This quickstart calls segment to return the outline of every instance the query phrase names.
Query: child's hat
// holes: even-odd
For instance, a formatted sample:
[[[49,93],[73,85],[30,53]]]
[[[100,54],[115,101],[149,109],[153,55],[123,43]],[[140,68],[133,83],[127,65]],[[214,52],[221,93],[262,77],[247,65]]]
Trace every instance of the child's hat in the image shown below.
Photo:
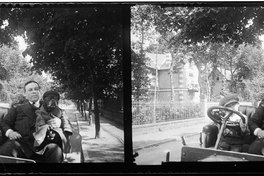
[[[220,100],[219,105],[220,106],[226,106],[232,103],[238,103],[239,101],[239,99],[237,95],[229,95],[227,96],[226,96]]]

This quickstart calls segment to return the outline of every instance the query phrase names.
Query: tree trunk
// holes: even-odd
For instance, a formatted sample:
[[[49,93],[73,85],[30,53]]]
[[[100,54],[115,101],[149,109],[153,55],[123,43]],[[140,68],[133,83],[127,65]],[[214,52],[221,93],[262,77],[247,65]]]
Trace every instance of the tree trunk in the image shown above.
[[[95,134],[95,138],[100,138],[100,120],[98,108],[97,99],[98,99],[97,94],[96,84],[95,79],[95,74],[92,66],[90,63],[89,68],[88,66],[91,76],[91,86],[92,84],[91,89],[92,95],[94,102],[94,112]]]
[[[81,100],[80,102],[81,112],[83,118],[84,116],[83,103],[83,100]]]
[[[196,64],[198,71],[198,82],[200,89],[200,98],[204,98],[205,96],[204,90],[203,92],[202,90],[202,86],[203,88],[202,83],[203,85],[201,72],[202,70],[199,64]]]
[[[98,108],[97,98],[98,99],[95,91],[94,93],[94,109],[95,125],[95,138],[100,138],[100,118]],[[93,88],[94,90],[96,89],[94,88]]]
[[[175,60],[173,51],[171,51],[171,62],[169,74],[170,76],[170,81],[171,93],[170,104],[169,113],[170,117],[171,115],[174,110],[174,102],[175,98],[174,87],[174,71],[173,69],[175,65]]]
[[[88,118],[87,117],[87,112],[86,114],[87,110],[86,105],[87,107],[87,105],[85,101],[83,103],[83,107],[85,120],[86,122]]]
[[[170,77],[171,91],[171,104],[175,103],[174,102],[174,96],[175,98],[174,89],[174,83],[173,70],[175,63],[174,65],[175,61],[173,52],[171,52],[171,59],[172,57],[170,68]]]
[[[212,78],[210,86],[210,99],[212,100],[214,93],[214,89],[216,84],[215,80],[216,82],[216,75],[217,67],[215,66],[213,66],[213,69],[211,73],[212,73]]]
[[[211,101],[210,96],[211,92],[210,85],[209,74],[208,70],[208,66],[206,64],[205,68],[206,74],[206,86],[207,90],[206,93],[207,101]]]
[[[77,100],[77,109],[80,113],[80,102],[81,101]]]
[[[92,112],[91,114],[92,106],[92,98],[90,98],[89,101],[88,114],[88,115],[90,122],[90,126],[92,123]]]
[[[156,56],[156,62],[155,66],[156,64],[155,69],[155,83],[154,96],[154,100],[153,103],[154,101],[153,116],[152,123],[156,123],[156,112],[157,98],[157,89],[158,77],[157,62],[157,53]]]

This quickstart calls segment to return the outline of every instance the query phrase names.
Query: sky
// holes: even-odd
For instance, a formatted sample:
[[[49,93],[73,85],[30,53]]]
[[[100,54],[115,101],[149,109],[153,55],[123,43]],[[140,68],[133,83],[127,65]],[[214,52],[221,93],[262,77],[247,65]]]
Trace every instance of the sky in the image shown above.
[[[261,36],[260,37],[261,42],[262,40],[262,47],[264,50],[264,35],[263,35]]]
[[[27,45],[23,37],[22,36],[19,36],[15,37],[15,40],[18,42],[19,50],[24,51],[26,49]],[[25,58],[27,62],[28,61],[29,62],[31,58],[28,54]]]
[[[22,38],[24,37],[18,36],[14,38],[16,39],[15,40],[19,41],[18,42],[19,48],[19,50],[25,50],[27,46],[27,44],[26,44],[24,39]]]

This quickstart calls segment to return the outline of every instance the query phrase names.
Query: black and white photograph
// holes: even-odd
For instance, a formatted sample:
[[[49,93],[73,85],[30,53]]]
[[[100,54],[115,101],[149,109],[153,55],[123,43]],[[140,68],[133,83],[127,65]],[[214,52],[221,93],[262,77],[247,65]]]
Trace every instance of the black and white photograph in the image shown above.
[[[37,3],[3,3],[0,7],[0,113],[1,120],[0,125],[1,134],[0,145],[0,163],[68,163],[86,164],[107,163],[119,163],[124,164],[124,137],[123,66],[123,8],[118,4],[98,4],[88,3],[84,4],[50,3],[45,4]],[[66,169],[71,170],[71,166]]]
[[[262,170],[264,157],[264,3],[260,1],[251,2],[243,1],[114,1],[91,2],[87,1],[26,2],[0,2],[0,167],[1,173],[82,174],[155,174],[178,173],[186,174],[209,173],[255,173]]]
[[[178,2],[179,3],[152,3],[138,4],[131,7],[131,57],[132,77],[131,81],[132,89],[132,131],[133,151],[136,165],[168,165],[176,167],[180,162],[229,162],[264,161],[263,129],[264,109],[264,91],[263,87],[264,53],[264,11],[263,4],[253,3],[228,3],[216,4],[212,3],[202,4]]]

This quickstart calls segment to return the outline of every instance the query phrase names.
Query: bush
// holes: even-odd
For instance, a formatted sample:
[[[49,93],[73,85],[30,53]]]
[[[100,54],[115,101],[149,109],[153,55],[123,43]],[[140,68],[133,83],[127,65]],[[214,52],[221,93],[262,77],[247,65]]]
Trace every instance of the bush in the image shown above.
[[[134,125],[138,125],[150,123],[154,120],[152,120],[153,116],[153,109],[150,109],[150,108],[146,106],[147,107],[140,107],[140,109],[134,108],[136,109],[132,110],[132,124]]]
[[[6,91],[2,90],[1,92],[0,90],[0,102],[9,103],[10,100],[9,99],[8,93]]]
[[[172,104],[165,102],[166,103],[161,103],[157,104],[156,111],[156,122],[164,122],[176,120],[187,119],[196,118],[201,117],[201,113],[200,104],[198,103],[176,103]],[[153,103],[141,103],[136,106],[133,106],[132,111],[132,123],[133,125],[137,125],[149,123],[153,122],[153,120],[154,108]]]

